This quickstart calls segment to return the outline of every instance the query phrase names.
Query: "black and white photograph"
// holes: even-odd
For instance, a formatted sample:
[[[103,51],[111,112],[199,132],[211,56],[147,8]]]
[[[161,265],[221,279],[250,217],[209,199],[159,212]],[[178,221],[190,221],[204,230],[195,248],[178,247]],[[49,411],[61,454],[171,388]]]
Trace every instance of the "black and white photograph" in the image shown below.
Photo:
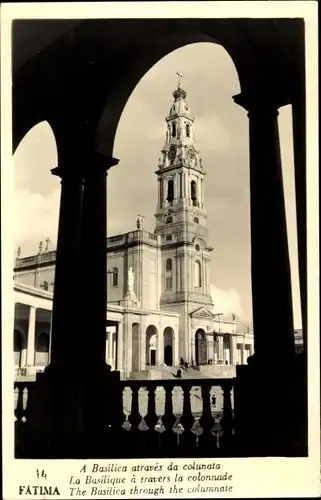
[[[2,293],[9,319],[3,326],[4,396],[10,392],[9,403],[2,402],[11,434],[14,463],[77,460],[76,474],[66,471],[66,495],[103,496],[237,496],[225,459],[281,458],[306,460],[320,456],[319,350],[317,305],[318,285],[313,281],[317,274],[317,121],[317,69],[308,81],[309,54],[317,51],[317,38],[309,38],[308,23],[295,4],[306,4],[317,26],[316,2],[221,2],[227,14],[222,15],[214,2],[166,2],[132,2],[118,3],[119,13],[99,14],[100,4],[84,4],[90,15],[70,6],[64,18],[58,3],[44,4],[57,10],[36,12],[39,4],[25,4],[25,15],[19,15],[19,4],[8,26],[12,46],[7,50],[10,84],[1,97],[12,105],[8,120],[2,118],[2,154],[8,152],[9,164],[2,163],[2,198],[4,230],[8,230]],[[39,489],[16,479],[19,496],[58,494],[43,465],[36,466]],[[162,471],[158,484],[152,484],[147,473],[118,494],[113,479],[127,462],[138,466],[127,470],[130,479],[137,471]],[[264,16],[265,4],[286,5],[285,14]],[[232,8],[242,3],[245,11],[237,18]]]

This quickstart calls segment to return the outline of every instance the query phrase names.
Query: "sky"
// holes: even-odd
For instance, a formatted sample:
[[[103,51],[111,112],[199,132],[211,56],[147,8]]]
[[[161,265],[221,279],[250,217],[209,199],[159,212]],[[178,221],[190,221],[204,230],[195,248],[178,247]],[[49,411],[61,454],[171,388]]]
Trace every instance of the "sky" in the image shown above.
[[[241,92],[236,70],[230,57],[222,47],[211,43],[198,43],[181,48],[169,54],[149,70],[139,83],[128,100],[119,123],[114,146],[114,156],[120,160],[118,166],[109,170],[107,186],[107,236],[135,230],[137,214],[145,214],[145,228],[153,233],[157,196],[157,181],[155,172],[165,137],[165,120],[173,100],[172,93],[177,85],[176,71],[184,75],[181,85],[186,91],[191,114],[195,117],[194,133],[207,175],[204,180],[205,206],[208,214],[209,244],[214,247],[211,265],[211,292],[214,303],[214,312],[234,313],[240,321],[250,323],[252,318],[250,260],[250,220],[248,132],[248,119],[245,110],[234,103],[232,96]],[[57,166],[57,154],[54,136],[48,123],[42,122],[34,127],[23,139],[14,155],[15,179],[15,247],[21,246],[21,256],[32,255],[38,251],[39,242],[47,237],[51,239],[49,250],[56,248],[60,190],[60,180],[52,175],[49,170]],[[296,234],[291,107],[280,108],[279,123],[292,280],[294,323],[295,328],[301,327]]]

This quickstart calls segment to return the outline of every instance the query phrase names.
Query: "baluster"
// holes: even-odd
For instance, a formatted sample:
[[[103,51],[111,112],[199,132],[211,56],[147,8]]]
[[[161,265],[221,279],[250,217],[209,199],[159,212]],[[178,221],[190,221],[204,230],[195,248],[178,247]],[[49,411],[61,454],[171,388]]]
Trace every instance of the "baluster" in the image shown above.
[[[221,440],[221,448],[225,451],[231,451],[234,446],[234,437],[233,432],[234,426],[231,399],[231,393],[233,386],[233,380],[226,380],[222,383],[223,397],[223,414],[221,422],[223,433]]]
[[[137,431],[142,418],[139,411],[139,393],[140,387],[135,384],[134,386],[131,386],[132,394],[131,408],[131,412],[128,418],[128,420],[131,425],[131,431],[135,432],[136,431]]]
[[[23,391],[25,387],[23,384],[19,385],[16,386],[15,393],[16,402],[15,407],[15,415],[18,422],[21,423],[21,420],[23,416]]]
[[[130,432],[128,430],[129,441],[129,445],[127,448],[129,452],[133,452],[135,454],[139,448],[140,444],[141,433],[139,429],[140,421],[141,423],[142,418],[139,411],[139,394],[140,386],[135,384],[136,385],[131,385],[132,394],[131,407],[131,411],[128,417],[128,420],[131,426]]]
[[[23,389],[22,394],[22,415],[23,413],[22,419],[21,419],[24,424],[26,421],[26,412],[28,401],[28,395],[29,391],[27,386]]]
[[[165,382],[164,381],[163,385],[165,392],[165,407],[164,416],[162,417],[162,421],[165,428],[165,431],[162,436],[162,448],[161,452],[164,457],[170,456],[170,452],[175,446],[177,439],[176,435],[173,431],[173,427],[176,421],[176,418],[173,412],[173,401],[172,399],[173,383]]]
[[[19,389],[17,385],[14,389],[14,422],[17,422],[18,418],[17,417],[17,413],[19,398]]]
[[[199,438],[199,443],[202,450],[202,455],[211,455],[216,452],[217,447],[216,444],[216,438],[212,432],[215,422],[211,409],[210,392],[212,386],[208,384],[203,382],[201,387],[202,393],[203,408],[202,409],[202,415],[199,421],[203,431]]]
[[[146,439],[145,441],[149,456],[157,456],[159,444],[158,439],[158,434],[155,430],[155,426],[158,421],[158,417],[156,413],[155,394],[156,388],[156,384],[149,384],[147,388],[148,392],[148,410],[146,415],[144,419],[148,427],[148,431],[145,433]]]
[[[189,384],[182,385],[183,393],[183,412],[180,418],[180,422],[183,426],[184,430],[180,438],[180,448],[185,451],[192,450],[196,448],[196,437],[191,430],[193,426],[195,420],[192,413],[191,406],[191,397],[190,393],[192,386]]]
[[[15,412],[14,410],[15,420],[15,456],[18,458],[22,458],[26,450],[25,434],[24,430],[25,430],[24,422],[23,395],[25,389],[25,385],[22,383],[18,383],[15,388],[14,395],[14,406]]]

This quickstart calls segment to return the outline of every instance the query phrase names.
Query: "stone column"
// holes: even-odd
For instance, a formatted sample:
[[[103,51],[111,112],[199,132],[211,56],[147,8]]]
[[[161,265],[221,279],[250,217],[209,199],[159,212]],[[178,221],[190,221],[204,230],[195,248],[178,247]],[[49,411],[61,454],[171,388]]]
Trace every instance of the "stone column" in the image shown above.
[[[157,366],[161,366],[164,362],[164,330],[162,326],[160,326],[158,330],[157,336],[156,353],[156,362]]]
[[[236,338],[234,335],[230,335],[230,361],[231,365],[235,366],[236,364],[237,358],[237,354],[236,350],[237,350],[236,342]]]
[[[116,364],[116,369],[121,372],[124,368],[123,359],[123,324],[124,323],[121,322],[117,323],[117,336],[116,334],[117,340],[116,355],[117,359]]]
[[[245,364],[245,348],[244,341],[242,342],[241,355],[241,364]]]
[[[105,371],[105,351],[107,288],[106,230],[106,210],[107,170],[112,166],[117,164],[118,160],[97,155],[92,155],[88,160],[84,174],[84,188],[82,222],[81,252],[82,264],[81,274],[82,284],[82,318],[81,327],[83,340],[87,344],[83,352],[87,369],[90,373]]]
[[[35,338],[36,316],[36,308],[31,306],[29,309],[28,333],[27,342],[27,358],[26,362],[27,366],[34,366],[35,364]],[[21,365],[24,366],[24,364]]]
[[[61,176],[61,194],[55,272],[55,282],[52,317],[51,349],[50,358],[52,367],[70,367],[73,363],[78,364],[78,354],[77,350],[79,345],[79,330],[76,318],[81,316],[79,308],[79,291],[85,288],[79,284],[81,280],[80,263],[80,245],[81,223],[83,192],[83,181],[81,173],[76,170],[59,167],[52,170],[53,175]],[[105,340],[105,329],[104,331],[104,342]],[[79,314],[74,313],[79,310]]]
[[[109,331],[108,334],[108,360],[110,364],[113,364],[113,358],[114,360],[113,351],[113,336],[114,336],[112,331]],[[114,359],[116,365],[116,358],[115,360]]]
[[[251,225],[251,259],[254,337],[256,357],[268,364],[277,362],[282,366],[286,366],[286,361],[294,358],[294,345],[291,283],[283,185],[277,116],[279,107],[273,95],[255,95],[253,91],[250,95],[239,95],[234,97],[235,102],[248,110],[250,135],[250,181]],[[273,317],[278,319],[273,329],[266,320],[267,311],[273,312]]]
[[[307,218],[306,195],[306,134],[305,95],[304,94],[292,104],[293,130],[294,161],[295,173],[296,212],[297,228],[298,252],[299,280],[300,287],[301,309],[302,324],[305,358],[307,354],[307,233]]]
[[[139,335],[140,341],[139,339],[140,357],[140,370],[146,370],[146,334],[145,321],[141,319],[142,323],[141,322],[139,326]]]
[[[224,360],[224,340],[222,335],[218,335],[218,359],[223,360]]]

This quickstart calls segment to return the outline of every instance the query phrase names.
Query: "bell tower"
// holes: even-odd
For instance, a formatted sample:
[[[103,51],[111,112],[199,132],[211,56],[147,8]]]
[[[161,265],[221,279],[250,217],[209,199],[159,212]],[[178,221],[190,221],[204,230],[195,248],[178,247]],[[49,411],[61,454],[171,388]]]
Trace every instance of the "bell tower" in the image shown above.
[[[182,75],[178,73],[179,78],[177,88],[173,93],[174,101],[171,106],[166,121],[166,135],[156,173],[158,180],[158,201],[155,216],[155,234],[161,236],[162,263],[161,308],[179,312],[185,318],[180,337],[180,355],[189,360],[188,354],[183,346],[184,341],[181,335],[187,334],[187,325],[190,313],[201,306],[211,310],[213,305],[210,293],[210,254],[213,249],[208,246],[208,238],[207,215],[204,204],[204,181],[206,173],[203,167],[201,155],[196,146],[194,134],[194,119],[191,115],[189,107],[186,100],[187,92],[181,88],[181,79]]]

